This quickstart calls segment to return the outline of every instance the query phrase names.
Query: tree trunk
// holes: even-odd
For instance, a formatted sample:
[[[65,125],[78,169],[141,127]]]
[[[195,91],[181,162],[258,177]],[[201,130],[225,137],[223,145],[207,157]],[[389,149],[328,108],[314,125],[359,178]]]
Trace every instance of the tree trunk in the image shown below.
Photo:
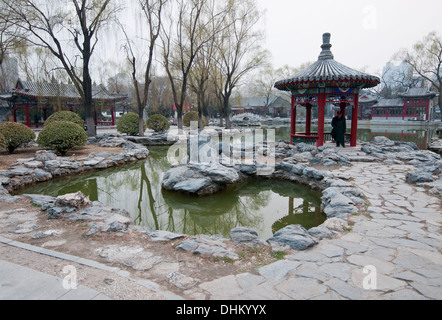
[[[183,113],[182,106],[177,106],[178,122],[178,128],[179,130],[183,130]]]
[[[139,113],[139,135],[140,137],[144,137],[145,136],[144,131],[144,112],[141,110]]]

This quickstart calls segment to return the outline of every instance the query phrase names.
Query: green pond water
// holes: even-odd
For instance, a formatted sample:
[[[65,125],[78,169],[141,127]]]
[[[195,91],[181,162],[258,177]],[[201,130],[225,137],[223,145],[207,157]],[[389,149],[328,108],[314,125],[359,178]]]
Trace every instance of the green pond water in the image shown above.
[[[168,147],[150,147],[150,156],[147,160],[131,165],[88,174],[76,177],[55,179],[51,182],[38,184],[20,191],[27,194],[42,194],[55,197],[61,195],[81,191],[93,201],[99,201],[108,206],[127,210],[135,223],[153,230],[161,230],[192,235],[204,234],[230,236],[230,230],[236,227],[247,227],[257,231],[261,239],[266,240],[283,227],[293,224],[301,224],[307,229],[320,225],[326,220],[326,216],[320,209],[322,193],[314,191],[307,187],[288,182],[255,178],[231,187],[227,190],[215,195],[201,198],[172,193],[162,190],[161,185],[164,174],[171,167],[166,158]]]

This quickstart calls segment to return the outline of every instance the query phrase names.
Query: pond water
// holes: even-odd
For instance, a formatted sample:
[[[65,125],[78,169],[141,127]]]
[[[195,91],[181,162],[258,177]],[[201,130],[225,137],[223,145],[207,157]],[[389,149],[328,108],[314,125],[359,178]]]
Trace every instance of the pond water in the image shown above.
[[[277,231],[288,225],[301,224],[307,229],[320,225],[326,220],[326,216],[320,209],[322,194],[307,187],[288,182],[262,179],[252,179],[231,187],[227,190],[215,195],[201,198],[172,193],[162,190],[161,185],[164,174],[170,167],[167,157],[168,147],[150,147],[150,157],[146,160],[135,164],[70,178],[55,179],[51,182],[38,184],[19,192],[29,194],[42,194],[56,197],[60,195],[81,191],[93,201],[99,201],[108,206],[127,210],[135,223],[153,230],[161,230],[192,235],[204,234],[230,236],[230,230],[236,227],[246,227],[256,230],[262,240],[267,240]]]

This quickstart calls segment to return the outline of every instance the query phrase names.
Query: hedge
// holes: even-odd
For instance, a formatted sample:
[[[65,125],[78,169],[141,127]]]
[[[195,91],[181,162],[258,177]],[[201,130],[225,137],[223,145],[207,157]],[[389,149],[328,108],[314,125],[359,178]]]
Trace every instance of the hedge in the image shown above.
[[[192,111],[186,113],[183,118],[183,125],[190,128],[191,122],[198,122],[199,120],[199,116],[198,112],[194,111]],[[203,115],[203,127],[207,126],[208,124],[207,120]]]
[[[6,150],[6,146],[7,146],[5,137],[1,134],[0,135],[0,151],[4,150],[5,148]]]
[[[138,114],[133,113],[129,113],[124,115],[117,121],[117,131],[121,133],[126,134],[130,136],[134,136],[139,135],[139,118]],[[145,122],[144,125],[144,130],[148,129],[147,128]]]
[[[82,118],[77,114],[73,112],[69,111],[62,111],[52,114],[45,122],[45,126],[46,126],[54,122],[61,121],[65,121],[74,123],[79,125],[79,126],[84,128],[84,122]]]
[[[62,155],[66,155],[67,152],[73,148],[78,147],[85,146],[87,142],[88,137],[86,132],[83,127],[81,127],[77,124],[71,122],[63,121],[58,121],[49,124],[41,131],[38,137],[37,142],[39,146],[53,150],[61,154]]]
[[[165,131],[169,130],[170,126],[170,124],[167,118],[162,115],[157,114],[150,116],[146,123],[148,128],[157,132]]]
[[[23,145],[32,142],[35,138],[35,134],[30,128],[25,125],[20,123],[8,122],[4,122],[0,124],[0,134],[2,134],[5,139],[6,144],[6,148],[9,152],[11,154],[18,148]]]

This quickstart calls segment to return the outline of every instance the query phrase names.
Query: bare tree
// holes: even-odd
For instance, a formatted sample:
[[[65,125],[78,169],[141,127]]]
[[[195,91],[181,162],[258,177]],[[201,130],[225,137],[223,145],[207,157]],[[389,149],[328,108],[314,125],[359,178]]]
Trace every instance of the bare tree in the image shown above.
[[[196,59],[201,50],[209,43],[220,29],[219,27],[213,27],[214,18],[221,25],[223,22],[222,16],[227,12],[223,9],[217,10],[216,0],[177,0],[177,8],[173,8],[169,15],[170,18],[168,28],[164,28],[162,33],[163,51],[163,63],[167,74],[171,83],[171,87],[178,116],[178,128],[183,130],[183,108],[186,101],[190,75]],[[172,20],[176,15],[177,21]]]
[[[152,82],[152,68],[154,60],[154,54],[158,37],[159,37],[162,26],[163,12],[168,0],[139,0],[139,4],[144,16],[145,27],[149,32],[149,37],[146,39],[147,47],[143,54],[147,54],[147,60],[144,64],[144,85],[141,84],[137,76],[137,63],[139,59],[134,52],[133,44],[131,39],[123,27],[123,31],[126,37],[126,43],[124,47],[129,62],[132,70],[132,80],[135,90],[135,96],[139,118],[139,134],[142,138],[144,135],[144,111],[148,103],[149,92],[149,88]]]
[[[439,106],[442,106],[442,38],[435,32],[430,32],[423,40],[416,43],[410,51],[405,49],[395,55],[395,59],[404,61],[412,67],[415,73],[424,79],[434,87],[439,93]]]
[[[248,73],[262,65],[267,60],[267,52],[261,48],[262,34],[256,30],[261,14],[257,8],[255,0],[227,0],[227,9],[228,13],[226,18],[228,26],[217,39],[217,58],[215,59],[217,71],[215,71],[215,82],[217,85],[218,96],[222,101],[222,112],[221,116],[225,117],[227,129],[231,127],[229,104],[233,91],[240,83],[241,79]]]
[[[99,40],[99,31],[112,17],[118,11],[117,7],[111,8],[110,0],[73,0],[61,2],[53,0],[19,0],[12,2],[2,0],[13,14],[20,28],[31,35],[25,39],[33,45],[45,48],[51,52],[58,60],[61,66],[68,75],[83,100],[87,126],[88,136],[96,136],[95,117],[95,108],[93,104],[92,81],[90,68],[91,60]]]

